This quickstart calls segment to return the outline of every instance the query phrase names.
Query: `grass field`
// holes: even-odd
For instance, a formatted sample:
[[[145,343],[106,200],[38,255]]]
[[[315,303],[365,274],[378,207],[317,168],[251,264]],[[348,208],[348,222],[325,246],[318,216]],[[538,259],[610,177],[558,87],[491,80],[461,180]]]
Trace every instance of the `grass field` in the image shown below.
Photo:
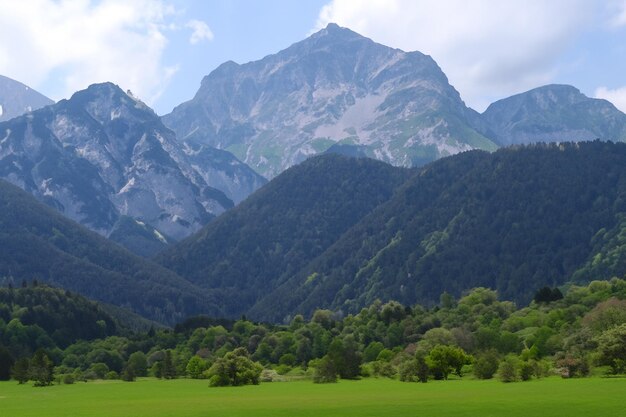
[[[62,417],[99,416],[114,417],[217,416],[221,417],[236,416],[254,417],[259,416],[309,416],[313,417],[334,416],[389,416],[393,417],[412,416],[466,416],[477,417],[500,416],[582,417],[597,416],[607,417],[626,416],[626,379],[610,379],[598,378],[563,380],[558,377],[521,383],[505,384],[498,381],[479,381],[473,380],[419,383],[405,383],[382,379],[366,379],[359,381],[342,381],[337,384],[316,385],[309,381],[282,383],[266,383],[261,385],[232,388],[208,388],[206,381],[180,379],[171,381],[146,379],[131,383],[107,381],[60,385],[44,388],[35,388],[30,385],[19,386],[14,382],[0,382],[0,416],[5,417]]]

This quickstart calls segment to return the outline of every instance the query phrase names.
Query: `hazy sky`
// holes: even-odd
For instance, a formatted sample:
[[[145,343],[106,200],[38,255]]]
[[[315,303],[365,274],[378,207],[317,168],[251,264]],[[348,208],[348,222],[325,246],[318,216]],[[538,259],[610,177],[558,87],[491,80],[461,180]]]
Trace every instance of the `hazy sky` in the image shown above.
[[[442,68],[468,105],[481,112],[492,101],[548,83],[570,83],[589,96],[606,98],[626,112],[626,0],[293,0],[96,0],[0,0],[0,73],[25,83],[55,100],[65,98],[95,82],[112,81],[136,94],[162,115],[194,95],[202,78],[223,62],[230,60],[240,63],[256,60],[285,48],[334,21],[380,43],[405,50],[418,50],[432,56]]]

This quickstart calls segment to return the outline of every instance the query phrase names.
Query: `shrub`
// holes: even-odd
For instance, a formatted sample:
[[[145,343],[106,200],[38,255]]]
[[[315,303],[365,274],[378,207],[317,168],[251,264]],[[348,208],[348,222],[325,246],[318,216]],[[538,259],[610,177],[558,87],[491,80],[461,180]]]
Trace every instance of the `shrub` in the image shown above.
[[[318,363],[315,369],[313,380],[314,383],[332,383],[337,382],[338,377],[338,373],[335,364],[328,356],[324,356]]]
[[[499,362],[498,361],[498,355],[494,350],[485,352],[477,357],[473,365],[473,372],[475,376],[479,379],[491,379],[498,369]]]
[[[498,370],[498,374],[501,381],[506,383],[511,382],[515,382],[517,379],[517,359],[509,356],[504,360],[500,363]]]

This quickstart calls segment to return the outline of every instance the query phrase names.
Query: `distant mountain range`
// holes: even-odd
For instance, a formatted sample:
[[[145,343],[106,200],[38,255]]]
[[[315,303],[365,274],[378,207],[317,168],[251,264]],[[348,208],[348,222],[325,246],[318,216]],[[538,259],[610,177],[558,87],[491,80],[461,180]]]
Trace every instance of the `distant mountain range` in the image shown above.
[[[230,151],[269,179],[310,156],[329,150],[364,155],[399,166],[420,166],[441,157],[472,149],[493,150],[500,146],[537,142],[600,139],[618,141],[626,140],[626,116],[606,101],[586,97],[573,87],[554,85],[543,87],[496,102],[482,115],[467,107],[433,59],[419,52],[406,52],[381,45],[348,29],[331,24],[324,29],[278,53],[243,65],[227,62],[206,76],[194,98],[182,104],[163,117],[164,123],[175,131],[180,139],[188,143],[205,144]]]
[[[192,100],[182,104],[163,118],[165,124],[173,129],[182,140],[209,145],[231,151],[263,175],[270,178],[312,155],[323,152],[336,143],[362,147],[369,156],[395,165],[414,166],[448,155],[475,148],[496,150],[496,144],[478,131],[486,129],[478,113],[468,108],[432,58],[418,52],[408,53],[378,44],[347,29],[332,25],[278,53],[244,65],[228,61],[203,79],[200,89]]]
[[[55,102],[38,92],[19,82],[4,76],[0,75],[0,122],[8,120],[26,113],[54,103]]]
[[[567,85],[548,85],[495,102],[481,116],[495,136],[493,136],[495,142],[502,146],[542,142],[583,141],[598,139],[617,141],[626,141],[626,115],[618,110],[609,102],[605,100],[588,98],[575,88]]]
[[[493,103],[482,115],[467,107],[433,59],[419,52],[406,52],[381,45],[350,30],[332,25],[276,54],[248,64],[225,63],[205,77],[195,97],[161,118],[143,103],[110,83],[94,85],[57,104],[34,110],[52,102],[20,83],[0,77],[0,102],[6,102],[4,117],[35,110],[0,124],[0,177],[12,182],[77,221],[140,254],[150,256],[175,241],[185,238],[262,186],[271,177],[315,154],[331,153],[374,158],[402,167],[420,166],[447,155],[474,149],[493,151],[501,146],[539,142],[600,139],[618,141],[626,140],[626,116],[607,101],[588,98],[571,86],[549,85]]]

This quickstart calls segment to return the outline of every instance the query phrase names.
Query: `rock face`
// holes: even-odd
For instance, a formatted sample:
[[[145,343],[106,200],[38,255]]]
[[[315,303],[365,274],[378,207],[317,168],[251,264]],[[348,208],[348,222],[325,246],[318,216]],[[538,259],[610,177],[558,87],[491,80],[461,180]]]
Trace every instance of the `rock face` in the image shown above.
[[[597,139],[619,141],[626,141],[626,115],[618,110],[608,101],[586,97],[576,88],[566,85],[547,85],[496,102],[490,105],[482,116],[495,135],[494,140],[501,146],[539,142],[583,141]]]
[[[202,148],[191,149],[178,143],[174,133],[163,125],[159,117],[143,103],[113,84],[105,83],[91,86],[56,104],[0,124],[0,176],[28,191],[73,219],[104,235],[114,230],[120,216],[126,216],[155,229],[153,234],[156,240],[180,239],[196,231],[216,215],[233,206],[233,201],[223,192],[212,186],[212,180],[221,179],[220,186],[230,185],[229,194],[239,199],[263,183],[263,179],[231,155],[218,151]],[[213,166],[213,157],[219,162]]]
[[[179,139],[196,146],[202,144],[230,151],[260,173],[269,178],[314,154],[323,152],[336,144],[346,147],[354,146],[369,156],[400,166],[420,165],[443,156],[475,148],[494,150],[497,146],[477,130],[487,132],[479,114],[465,106],[458,93],[432,58],[418,52],[405,52],[378,44],[347,29],[332,24],[316,34],[276,54],[242,65],[228,61],[205,77],[198,92],[192,100],[175,108],[163,121],[177,133]]]
[[[36,91],[21,83],[4,76],[0,75],[0,122],[8,120],[26,113],[55,103],[51,100]]]

